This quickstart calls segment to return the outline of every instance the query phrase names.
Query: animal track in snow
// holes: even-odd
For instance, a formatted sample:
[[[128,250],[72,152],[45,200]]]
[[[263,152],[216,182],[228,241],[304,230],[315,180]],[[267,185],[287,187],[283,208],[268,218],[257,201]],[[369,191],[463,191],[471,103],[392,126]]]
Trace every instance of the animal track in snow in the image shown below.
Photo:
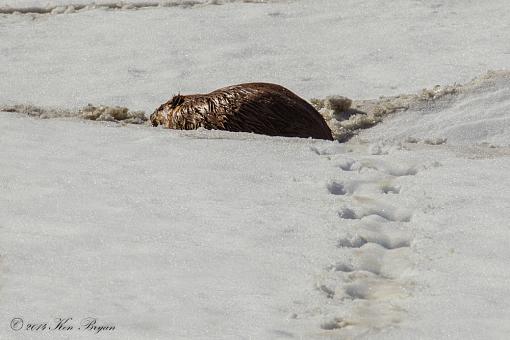
[[[344,195],[348,192],[347,191],[344,184],[335,182],[331,182],[331,183],[327,185],[327,188],[330,193],[334,195]]]
[[[328,145],[328,146],[320,148],[315,146],[310,147],[311,151],[312,151],[318,155],[334,155],[347,153],[353,151],[344,144],[336,143],[332,143]]]
[[[405,314],[401,308],[386,301],[368,300],[362,300],[354,306],[351,315],[339,317],[332,317],[328,318],[320,324],[320,328],[328,332],[339,331],[338,335],[341,335],[340,339],[346,339],[365,338],[370,329],[377,331],[392,325],[398,325],[402,320]]]
[[[333,319],[326,321],[321,324],[321,328],[325,330],[332,330],[339,329],[352,325],[352,323],[341,318],[333,318]]]
[[[350,171],[354,170],[352,168],[356,161],[352,159],[341,159],[337,164],[337,166],[341,169],[345,171]]]
[[[395,223],[374,223],[366,222],[356,230],[355,234],[339,239],[337,246],[342,247],[360,248],[362,246],[367,243],[375,243],[387,249],[394,249],[404,247],[409,247],[411,242],[411,237],[409,233],[396,229]]]
[[[339,239],[337,246],[350,251],[350,259],[341,261],[327,267],[328,272],[323,277],[317,287],[328,300],[352,307],[348,315],[337,315],[322,322],[319,327],[326,331],[337,331],[349,338],[349,334],[358,334],[369,329],[378,329],[398,324],[404,316],[404,311],[395,304],[398,300],[408,297],[413,286],[411,282],[405,279],[405,275],[413,268],[411,243],[412,235],[406,229],[406,225],[412,214],[410,210],[396,208],[365,197],[352,197],[353,208],[344,207],[340,213],[345,218],[360,219],[352,234]]]
[[[437,163],[418,165],[386,161],[383,156],[394,151],[373,147],[368,150],[371,155],[360,159],[354,159],[354,153],[344,154],[351,151],[329,148],[314,151],[320,155],[337,155],[327,157],[343,172],[340,179],[332,179],[326,185],[329,195],[341,196],[334,200],[342,202],[338,212],[341,230],[348,228],[341,237],[337,238],[336,246],[342,254],[342,259],[327,266],[316,281],[316,289],[327,302],[328,309],[319,328],[329,332],[337,331],[339,335],[345,336],[364,334],[370,329],[374,330],[397,324],[401,321],[405,313],[398,305],[400,299],[408,297],[414,284],[408,278],[414,266],[412,245],[413,235],[409,228],[413,215],[413,210],[398,203],[407,201],[401,197],[405,190],[400,183],[409,183],[399,177],[416,175],[420,171],[441,165]]]
[[[394,185],[390,182],[384,182],[380,184],[380,189],[382,193],[387,194],[399,194],[401,189],[400,186],[396,185]]]
[[[396,177],[416,175],[418,173],[418,169],[414,166],[410,166],[399,164],[389,164],[381,160],[369,159],[364,159],[359,161],[355,161],[351,159],[345,159],[338,161],[337,166],[344,171],[353,171],[362,172],[369,171],[373,170],[382,172],[389,175]]]
[[[368,194],[368,195],[376,193],[391,194],[399,194],[401,189],[399,185],[396,185],[391,182],[391,180],[386,180],[379,181],[371,181],[367,180],[361,181],[357,180],[343,181],[332,181],[326,185],[329,192],[333,195],[350,195],[355,193],[362,194]]]
[[[316,286],[323,296],[329,299],[337,300],[372,299],[387,300],[409,294],[407,287],[409,283],[400,281],[400,275],[410,268],[410,262],[407,256],[410,249],[406,248],[402,248],[398,250],[382,250],[374,246],[367,249],[363,249],[363,254],[355,254],[354,262],[352,266],[341,263],[328,267],[329,271],[322,276],[318,281]]]
[[[342,295],[336,295],[335,298],[347,299],[345,298],[354,299],[377,300],[391,300],[391,299],[404,297],[408,295],[408,291],[398,282],[394,280],[381,277],[369,272],[353,272],[355,273],[349,274],[347,278],[350,282],[344,285]]]
[[[406,209],[402,208],[397,208],[386,204],[374,202],[372,199],[370,199],[359,197],[354,197],[359,203],[364,201],[368,203],[359,206],[355,208],[346,207],[342,207],[338,212],[339,217],[343,219],[362,219],[367,216],[376,215],[381,217],[389,221],[408,222],[412,219],[412,212]]]
[[[341,195],[352,194],[356,188],[356,184],[353,182],[347,183],[349,184],[338,182],[332,181],[334,182],[330,182],[327,186],[328,191],[333,195]]]
[[[340,218],[345,219],[360,219],[359,214],[357,214],[354,210],[347,207],[344,207],[340,209],[338,213]]]
[[[350,265],[341,262],[336,264],[328,266],[326,269],[329,271],[336,271],[345,272],[347,272],[345,273],[354,271],[354,268]]]
[[[389,278],[397,278],[404,272],[411,267],[410,256],[411,251],[409,247],[404,247],[393,249],[387,249],[375,243],[368,243],[354,250],[353,255],[353,267],[357,269],[366,271]]]

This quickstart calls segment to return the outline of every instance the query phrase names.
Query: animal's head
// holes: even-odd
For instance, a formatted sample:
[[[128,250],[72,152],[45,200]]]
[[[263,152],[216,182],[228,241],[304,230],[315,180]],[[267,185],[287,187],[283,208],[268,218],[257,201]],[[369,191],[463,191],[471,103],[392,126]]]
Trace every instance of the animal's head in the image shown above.
[[[152,124],[152,126],[156,127],[159,125],[166,125],[167,117],[166,119],[169,110],[167,109],[165,104],[163,104],[153,112],[150,116],[150,120]]]
[[[153,126],[156,127],[159,125],[170,127],[168,124],[169,118],[171,121],[172,112],[173,114],[174,109],[181,105],[184,101],[184,96],[178,95],[174,96],[171,100],[163,104],[156,109],[150,117],[150,120]]]

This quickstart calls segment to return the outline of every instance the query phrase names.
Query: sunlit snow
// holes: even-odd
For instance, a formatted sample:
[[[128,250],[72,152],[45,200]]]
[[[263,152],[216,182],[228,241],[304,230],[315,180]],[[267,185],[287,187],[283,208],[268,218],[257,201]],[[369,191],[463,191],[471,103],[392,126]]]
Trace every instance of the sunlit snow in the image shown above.
[[[508,265],[510,258],[510,75],[510,6],[503,0],[486,2],[416,1],[96,1],[0,1],[0,107],[11,112],[0,113],[0,339],[347,339],[506,339],[510,331],[510,272]],[[279,82],[307,100],[343,95],[374,110],[386,110],[377,125],[354,133],[347,143],[202,130],[174,131],[136,124],[86,120],[74,113],[88,104],[127,107],[142,124],[139,109],[149,113],[175,93],[198,93],[245,81]],[[359,124],[354,121],[329,122],[334,126]],[[66,321],[66,327],[56,327],[59,318]],[[95,329],[86,322],[96,320]]]

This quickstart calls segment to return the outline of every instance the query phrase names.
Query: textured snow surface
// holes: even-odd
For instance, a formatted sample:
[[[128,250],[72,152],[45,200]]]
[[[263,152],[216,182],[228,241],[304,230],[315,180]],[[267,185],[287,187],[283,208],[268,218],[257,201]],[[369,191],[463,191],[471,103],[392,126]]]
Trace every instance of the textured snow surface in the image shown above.
[[[204,133],[188,138],[165,130],[122,128],[70,121],[25,119],[2,113],[1,162],[2,267],[9,272],[2,279],[2,324],[7,326],[10,315],[22,315],[28,320],[41,321],[62,315],[79,319],[90,316],[116,324],[115,338],[204,338],[271,337],[272,325],[285,324],[287,304],[302,295],[312,283],[309,274],[314,268],[314,262],[325,258],[320,249],[327,244],[328,233],[316,230],[331,227],[335,217],[329,211],[327,195],[321,183],[324,171],[310,171],[320,160],[310,148],[314,141],[260,138],[244,140],[219,133],[216,140]]]
[[[492,72],[477,78],[465,85],[459,86],[445,87],[446,92],[452,92],[436,99],[421,101],[412,99],[407,112],[395,115],[374,128],[364,132],[366,138],[385,140],[423,142],[431,144],[443,143],[454,144],[486,144],[490,146],[510,146],[510,71]],[[393,100],[398,102],[399,98]]]
[[[237,2],[252,3],[275,3],[284,1],[286,0],[167,0],[147,1],[125,0],[121,1],[103,0],[89,1],[91,0],[56,0],[43,2],[36,0],[2,0],[0,3],[0,14],[17,15],[28,15],[35,19],[41,16],[49,15],[70,14],[78,12],[83,12],[91,10],[133,10],[144,9],[154,7],[172,7],[189,8],[206,6],[211,5],[220,5]]]
[[[426,1],[397,0],[390,3],[383,1],[303,1],[277,3],[233,3],[221,6],[149,8],[135,11],[116,11],[94,10],[77,13],[49,16],[4,15],[0,25],[0,104],[29,104],[69,108],[82,107],[88,104],[120,105],[135,110],[151,111],[177,93],[203,93],[228,85],[252,81],[277,82],[305,98],[343,95],[353,99],[368,99],[405,93],[411,93],[440,84],[464,83],[490,69],[510,69],[509,46],[506,32],[510,30],[507,1],[474,2]]]
[[[510,112],[510,71],[490,71],[464,84],[455,84],[443,86],[437,85],[429,89],[424,89],[416,94],[404,94],[369,100],[352,100],[343,96],[329,96],[323,99],[311,99],[312,103],[323,116],[330,127],[336,140],[345,141],[358,134],[364,129],[371,128],[391,115],[393,119],[386,119],[384,124],[364,135],[378,136],[381,140],[390,139],[394,141],[421,142],[435,145],[444,143],[448,140],[452,143],[462,143],[467,144],[475,142],[493,145],[493,143],[507,143],[510,139],[510,122],[508,113]]]
[[[0,112],[0,339],[351,339],[506,339],[510,333],[509,246],[510,197],[509,60],[509,3],[503,2],[401,1],[300,1],[257,3],[234,2],[220,6],[207,5],[109,9],[105,7],[65,12],[0,15],[0,106],[28,113]],[[121,118],[141,120],[137,110],[148,112],[175,93],[204,92],[244,81],[270,81],[280,83],[305,98],[325,98],[330,95],[352,97],[352,108],[366,111],[359,122],[344,120],[334,124],[367,124],[370,114],[383,121],[344,143],[215,131],[175,131],[114,123]],[[0,1],[0,9],[9,6],[44,8],[91,2],[73,1]],[[86,112],[113,122],[71,119],[86,104],[107,105]],[[100,325],[115,325],[115,331],[78,329],[83,318],[94,317]],[[72,318],[73,330],[54,330],[55,318]],[[23,318],[23,328],[16,329],[15,318]],[[47,322],[45,330],[27,329]],[[335,119],[343,115],[324,111]]]

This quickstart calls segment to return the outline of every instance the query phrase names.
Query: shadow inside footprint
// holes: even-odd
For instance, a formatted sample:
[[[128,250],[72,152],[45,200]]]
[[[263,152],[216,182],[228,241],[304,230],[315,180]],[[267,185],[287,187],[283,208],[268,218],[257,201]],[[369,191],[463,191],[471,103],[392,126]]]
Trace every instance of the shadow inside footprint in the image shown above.
[[[345,286],[344,289],[346,294],[352,299],[368,299],[370,294],[370,288],[367,284],[362,282],[357,282],[359,283],[350,284]]]
[[[343,238],[337,241],[337,247],[342,248],[344,247],[349,248],[359,248],[368,242],[365,238],[361,237],[358,235],[354,236],[356,237],[348,238]]]
[[[361,219],[367,216],[376,215],[388,221],[409,222],[412,217],[412,213],[406,209],[400,208],[396,208],[382,204],[371,204],[370,206],[366,206],[357,209],[358,211],[352,209],[347,207],[342,207],[338,212],[339,217],[343,219]],[[359,202],[364,202],[365,199],[362,197],[356,197],[355,200]]]
[[[380,188],[382,193],[387,194],[399,194],[400,192],[400,187],[387,183],[385,183],[380,186]]]
[[[348,273],[354,271],[354,268],[350,265],[343,263],[340,262],[333,265],[328,266],[326,269],[332,271],[343,272]]]
[[[325,330],[331,330],[340,329],[350,325],[352,324],[348,321],[344,320],[340,318],[335,318],[333,319],[322,323],[320,327]]]
[[[359,219],[359,218],[354,210],[350,209],[351,208],[343,207],[345,208],[341,208],[338,213],[339,217],[343,219]]]
[[[329,184],[328,183],[327,188],[328,190],[331,194],[336,195],[343,195],[347,194],[347,191],[345,187],[342,183],[333,182]]]
[[[349,159],[344,159],[338,162],[337,166],[344,171],[353,171],[353,166],[356,162],[355,160]]]
[[[397,234],[395,235],[387,235],[360,230],[361,235],[357,235],[353,237],[346,237],[338,240],[337,247],[342,248],[359,248],[368,243],[372,243],[377,244],[381,246],[386,249],[395,249],[410,246],[410,240],[404,237]]]

